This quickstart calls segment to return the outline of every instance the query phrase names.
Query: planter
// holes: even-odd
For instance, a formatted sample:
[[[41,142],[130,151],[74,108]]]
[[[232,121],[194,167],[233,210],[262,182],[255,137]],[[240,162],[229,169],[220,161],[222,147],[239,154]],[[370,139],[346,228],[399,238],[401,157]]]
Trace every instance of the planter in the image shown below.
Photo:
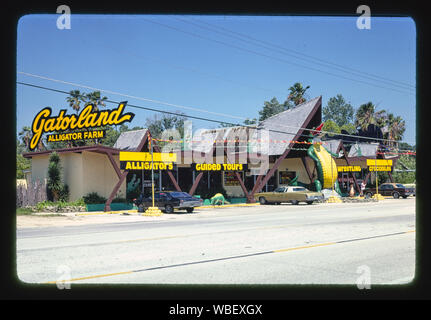
[[[111,206],[111,211],[130,210],[134,207],[132,203],[111,203],[110,208]],[[103,204],[86,204],[86,211],[90,212],[97,211],[104,211],[105,206],[104,202]]]
[[[243,197],[245,198],[230,198],[226,200],[228,200],[230,204],[240,204],[245,203],[247,202],[247,198]]]

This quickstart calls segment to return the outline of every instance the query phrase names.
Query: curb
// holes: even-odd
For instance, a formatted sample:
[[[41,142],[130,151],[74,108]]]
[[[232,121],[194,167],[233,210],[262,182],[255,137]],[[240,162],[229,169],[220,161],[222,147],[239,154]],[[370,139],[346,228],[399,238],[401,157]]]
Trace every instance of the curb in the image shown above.
[[[197,207],[197,208],[202,209],[220,208],[237,207],[243,207],[254,206],[258,206],[261,204],[259,203],[244,203],[240,204],[236,204],[220,205],[209,205]]]
[[[105,212],[103,211],[99,211],[89,212],[77,213],[74,215],[79,216],[96,215],[109,214],[113,214],[134,213],[138,213],[137,209],[133,209],[131,210],[107,211]],[[257,206],[261,204],[259,203],[240,203],[242,204],[237,204],[217,205],[213,205],[201,206],[195,208],[197,209],[207,209],[218,208],[239,207]]]

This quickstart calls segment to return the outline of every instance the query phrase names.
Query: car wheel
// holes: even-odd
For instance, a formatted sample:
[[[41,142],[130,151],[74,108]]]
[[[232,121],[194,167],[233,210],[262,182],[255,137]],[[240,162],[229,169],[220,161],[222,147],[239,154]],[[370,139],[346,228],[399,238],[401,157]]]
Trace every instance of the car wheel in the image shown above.
[[[192,213],[194,210],[194,208],[192,207],[190,208],[186,208],[187,213]]]
[[[172,213],[174,210],[173,206],[168,204],[166,205],[165,206],[165,212],[168,213]]]
[[[291,200],[290,202],[294,205],[298,205],[299,201],[297,200]]]
[[[309,205],[313,204],[313,201],[307,201],[305,202]]]
[[[399,194],[398,192],[394,192],[393,194],[393,198],[398,199],[400,195]]]
[[[405,195],[401,197],[405,198],[403,199],[405,199],[409,196]]]
[[[260,197],[259,200],[260,204],[263,205],[267,203],[266,199],[264,197]]]
[[[142,204],[138,206],[138,212],[142,213],[143,212],[145,211],[145,208]]]
[[[372,193],[371,192],[367,192],[365,195],[365,198],[368,199],[372,197]]]

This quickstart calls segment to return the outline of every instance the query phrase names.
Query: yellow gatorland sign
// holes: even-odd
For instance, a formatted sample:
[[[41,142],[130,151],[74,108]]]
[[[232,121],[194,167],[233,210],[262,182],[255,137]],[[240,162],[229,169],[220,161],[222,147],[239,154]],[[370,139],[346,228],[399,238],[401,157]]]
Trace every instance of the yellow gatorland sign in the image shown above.
[[[62,109],[57,116],[51,117],[52,109],[48,107],[41,110],[35,117],[32,124],[32,131],[33,135],[30,141],[29,147],[30,151],[35,149],[44,133],[57,132],[63,132],[68,130],[85,129],[110,125],[118,125],[127,121],[131,122],[135,114],[129,113],[122,114],[127,103],[122,101],[116,109],[93,111],[95,107],[91,104],[89,104],[77,115],[66,115],[66,110]],[[70,138],[71,140],[80,136],[85,140],[84,133],[70,136],[64,136],[56,137],[64,140]],[[87,134],[87,139],[94,139],[93,133],[92,135]]]

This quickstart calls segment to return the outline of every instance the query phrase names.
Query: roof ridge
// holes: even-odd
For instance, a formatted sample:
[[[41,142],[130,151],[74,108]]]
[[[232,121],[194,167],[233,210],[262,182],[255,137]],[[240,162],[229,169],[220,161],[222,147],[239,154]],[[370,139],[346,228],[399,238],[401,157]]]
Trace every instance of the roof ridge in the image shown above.
[[[287,112],[295,110],[300,107],[313,101],[314,100],[318,100],[322,97],[321,95],[316,97],[291,108],[288,109],[273,115],[261,121],[258,125],[277,116],[279,116],[286,113]]]

